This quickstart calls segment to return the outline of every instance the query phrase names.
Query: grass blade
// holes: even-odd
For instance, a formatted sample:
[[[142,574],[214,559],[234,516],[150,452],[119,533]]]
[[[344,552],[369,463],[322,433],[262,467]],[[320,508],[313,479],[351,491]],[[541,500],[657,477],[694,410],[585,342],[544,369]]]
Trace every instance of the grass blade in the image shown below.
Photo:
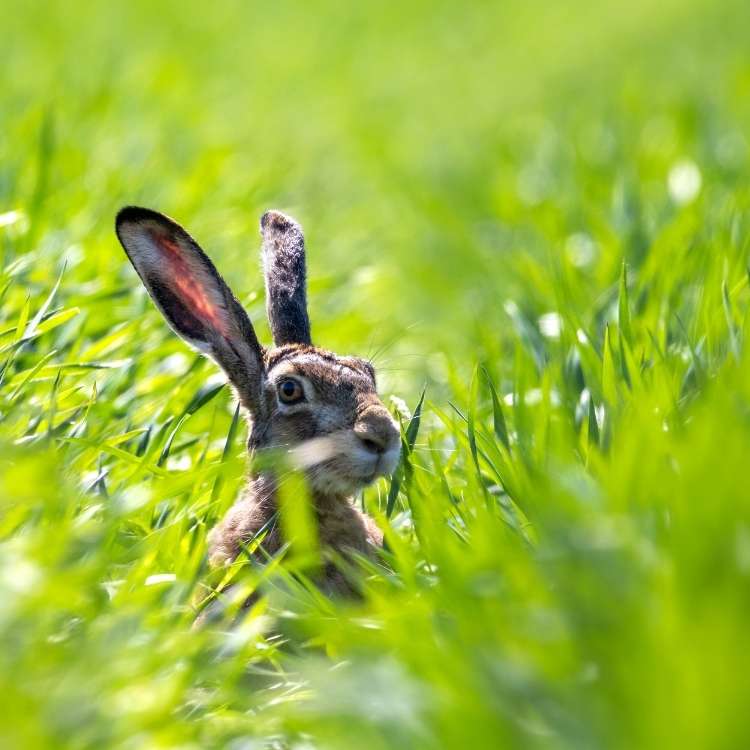
[[[225,442],[220,461],[222,463],[226,462],[234,443],[240,420],[240,405],[239,402],[236,406]],[[219,496],[223,483],[223,477],[220,472],[216,477],[211,494],[211,502],[214,502]]]
[[[393,474],[386,503],[386,517],[391,518],[401,486],[410,469],[410,456],[416,441],[421,421],[421,416],[426,390],[423,389],[418,403],[414,411],[402,438],[402,450],[399,464]]]
[[[722,283],[722,298],[723,308],[728,330],[728,335],[729,347],[736,361],[740,361],[741,355],[738,329],[734,320],[733,312],[727,283],[725,279]]]
[[[618,305],[618,325],[620,334],[631,347],[633,343],[630,312],[629,302],[627,265],[625,261],[622,262],[619,286]]]
[[[482,367],[490,392],[492,401],[493,413],[493,429],[495,434],[508,451],[510,451],[510,442],[507,427],[502,408],[501,402],[491,377],[486,369]]]

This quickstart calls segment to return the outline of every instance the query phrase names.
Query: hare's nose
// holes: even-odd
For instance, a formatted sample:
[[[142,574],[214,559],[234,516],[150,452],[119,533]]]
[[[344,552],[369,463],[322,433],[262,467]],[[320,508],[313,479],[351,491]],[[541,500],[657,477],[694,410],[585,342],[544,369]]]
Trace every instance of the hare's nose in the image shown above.
[[[382,454],[386,449],[386,444],[379,435],[365,433],[367,434],[358,434],[358,438],[365,449],[369,452],[375,454]]]
[[[398,430],[389,413],[384,408],[380,410],[369,410],[363,414],[360,420],[354,427],[354,431],[363,448],[372,454],[379,455],[384,453],[396,444],[398,437]]]

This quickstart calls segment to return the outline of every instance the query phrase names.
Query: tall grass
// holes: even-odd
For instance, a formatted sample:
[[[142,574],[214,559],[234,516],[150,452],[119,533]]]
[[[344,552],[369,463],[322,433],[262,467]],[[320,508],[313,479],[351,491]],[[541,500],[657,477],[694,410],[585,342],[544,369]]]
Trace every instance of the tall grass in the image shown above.
[[[748,8],[741,2],[519,3],[315,4],[109,4],[69,3],[13,3],[6,9],[0,59],[0,442],[0,746],[11,748],[666,748],[741,748],[750,745],[747,627],[750,611],[750,352],[748,334],[750,211]],[[404,424],[404,462],[396,477],[367,490],[361,500],[387,532],[383,563],[364,570],[365,600],[357,605],[326,600],[304,582],[290,557],[213,572],[205,565],[205,535],[236,497],[245,469],[244,424],[214,368],[173,337],[141,289],[113,236],[113,213],[125,202],[154,206],[178,218],[198,237],[246,304],[261,337],[268,341],[258,260],[257,217],[269,206],[293,212],[307,229],[314,338],[328,348],[375,358],[382,391]],[[229,577],[268,593],[236,626],[191,628],[199,603]]]

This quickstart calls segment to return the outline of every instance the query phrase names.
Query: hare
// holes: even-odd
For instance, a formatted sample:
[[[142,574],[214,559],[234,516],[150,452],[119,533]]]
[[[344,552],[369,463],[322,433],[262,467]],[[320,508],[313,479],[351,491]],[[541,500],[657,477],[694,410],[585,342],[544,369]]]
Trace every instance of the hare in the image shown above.
[[[303,231],[295,220],[277,211],[267,211],[260,220],[268,318],[274,346],[262,347],[247,314],[199,245],[178,223],[160,213],[145,208],[125,207],[116,216],[116,234],[143,284],[171,328],[191,346],[216,361],[232,385],[249,422],[248,450],[251,454],[264,448],[288,449],[304,468],[317,521],[320,545],[345,557],[350,551],[370,556],[382,545],[382,533],[371,518],[354,507],[352,497],[357,490],[395,469],[400,455],[400,428],[377,395],[374,369],[369,361],[350,356],[340,356],[313,346],[306,300],[306,265]],[[213,566],[230,563],[261,529],[267,529],[262,550],[271,555],[285,543],[274,520],[278,479],[271,469],[250,474],[244,492],[209,536],[209,560]],[[318,583],[326,593],[347,595],[355,592],[343,573],[329,559]]]

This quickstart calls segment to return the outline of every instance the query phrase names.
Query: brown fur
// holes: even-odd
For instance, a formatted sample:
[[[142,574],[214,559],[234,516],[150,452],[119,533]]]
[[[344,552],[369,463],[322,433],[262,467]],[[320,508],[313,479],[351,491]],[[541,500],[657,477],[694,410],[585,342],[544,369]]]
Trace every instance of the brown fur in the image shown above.
[[[117,214],[117,234],[142,281],[173,329],[191,344],[213,358],[226,373],[250,419],[248,448],[251,453],[267,449],[284,450],[305,470],[317,522],[320,545],[328,560],[318,584],[329,594],[352,594],[353,586],[329,558],[350,558],[353,553],[374,557],[384,537],[372,519],[354,507],[352,497],[359,488],[395,468],[400,447],[399,428],[377,395],[374,369],[369,362],[353,357],[342,357],[311,345],[306,303],[305,255],[302,228],[292,219],[277,212],[267,212],[261,220],[268,313],[276,348],[265,349],[259,344],[248,317],[199,245],[175,222],[152,210],[129,207]],[[265,526],[262,557],[277,553],[284,543],[279,524],[272,522],[277,512],[277,481],[275,472],[268,470],[250,476],[243,494],[209,536],[209,559],[214,566],[232,562]],[[301,401],[285,402],[283,396],[284,382],[291,380],[302,395]]]
[[[242,551],[258,532],[266,527],[261,549],[254,553],[254,558],[261,562],[269,555],[277,554],[283,544],[280,526],[275,517],[277,510],[273,483],[267,475],[260,475],[250,479],[242,496],[227,513],[221,523],[211,531],[209,542],[211,564],[217,567],[230,563],[240,555]],[[383,534],[372,519],[352,505],[347,499],[312,492],[312,500],[318,525],[318,538],[322,550],[334,550],[346,559],[353,552],[375,559],[377,549],[383,546]],[[333,564],[328,562],[318,583],[325,592],[330,594],[349,595],[355,593],[351,583]]]

